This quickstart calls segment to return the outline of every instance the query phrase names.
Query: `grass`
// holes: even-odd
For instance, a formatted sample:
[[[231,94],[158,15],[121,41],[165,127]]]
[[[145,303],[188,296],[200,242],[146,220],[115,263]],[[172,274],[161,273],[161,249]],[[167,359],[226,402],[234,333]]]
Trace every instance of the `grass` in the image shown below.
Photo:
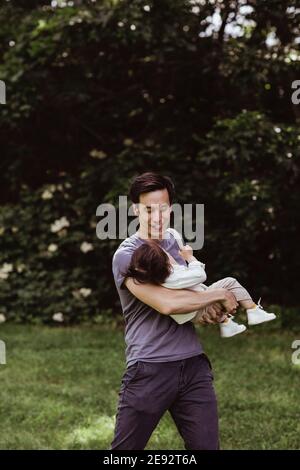
[[[0,449],[108,449],[112,440],[119,388],[125,364],[123,331],[100,327],[53,328],[4,324],[0,329],[0,339],[6,342],[7,364],[0,367]],[[216,388],[219,401],[221,444],[222,449],[300,449],[300,367],[291,363],[291,343],[300,336],[292,332],[273,330],[264,325],[253,328],[245,334],[226,340],[219,338],[217,328],[212,327],[199,329],[203,345],[213,364]],[[184,449],[182,441],[170,416],[167,412],[149,441],[147,449]]]

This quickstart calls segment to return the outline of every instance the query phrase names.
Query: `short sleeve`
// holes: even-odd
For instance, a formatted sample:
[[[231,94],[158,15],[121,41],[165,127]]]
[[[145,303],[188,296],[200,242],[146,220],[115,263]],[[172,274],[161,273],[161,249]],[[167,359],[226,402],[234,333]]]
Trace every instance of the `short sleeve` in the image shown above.
[[[126,286],[122,285],[125,278],[124,272],[125,274],[130,264],[132,254],[133,253],[123,249],[116,251],[113,257],[112,264],[112,268],[114,279],[116,286],[120,288],[120,289],[124,289],[125,287]]]

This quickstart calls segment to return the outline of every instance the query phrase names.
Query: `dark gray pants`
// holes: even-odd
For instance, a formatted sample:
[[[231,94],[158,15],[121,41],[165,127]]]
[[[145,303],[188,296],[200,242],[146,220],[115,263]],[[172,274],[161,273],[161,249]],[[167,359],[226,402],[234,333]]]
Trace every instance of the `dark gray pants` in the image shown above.
[[[120,391],[114,439],[111,445],[111,450],[137,450],[144,449],[151,435],[164,413],[169,410],[178,430],[184,441],[186,450],[219,449],[217,403],[213,383],[213,376],[210,363],[205,353],[185,359],[169,362],[158,363],[139,361],[125,370]]]

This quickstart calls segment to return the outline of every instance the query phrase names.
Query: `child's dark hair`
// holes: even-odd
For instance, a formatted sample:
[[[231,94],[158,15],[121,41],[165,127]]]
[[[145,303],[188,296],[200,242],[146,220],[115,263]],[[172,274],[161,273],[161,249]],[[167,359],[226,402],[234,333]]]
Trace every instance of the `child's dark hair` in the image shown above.
[[[131,261],[126,273],[122,274],[126,277],[131,277],[140,283],[145,283],[162,284],[170,274],[172,270],[168,255],[166,253],[155,240],[148,239],[140,246],[135,250],[132,256]]]

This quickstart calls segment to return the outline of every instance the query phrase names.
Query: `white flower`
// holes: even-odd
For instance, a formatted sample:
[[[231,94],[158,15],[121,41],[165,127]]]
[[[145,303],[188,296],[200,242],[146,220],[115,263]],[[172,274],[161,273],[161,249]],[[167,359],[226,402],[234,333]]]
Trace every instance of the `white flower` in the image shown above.
[[[108,156],[107,155],[104,151],[95,149],[94,149],[90,152],[90,156],[93,158],[98,159],[104,159]]]
[[[92,244],[87,242],[82,242],[81,247],[80,245],[80,250],[84,253],[86,253],[94,249]]]
[[[53,198],[53,196],[52,192],[48,191],[50,190],[45,190],[42,194],[42,196],[41,196],[43,200],[47,200]]]
[[[62,229],[69,226],[70,225],[69,222],[66,217],[61,217],[61,218],[56,220],[51,226],[51,232],[55,233],[58,232]]]
[[[58,247],[56,244],[52,243],[48,246],[48,250],[49,252],[53,252],[57,251]]]
[[[64,320],[64,318],[63,313],[59,312],[57,313],[55,313],[52,318],[55,321],[59,322],[63,322]]]
[[[0,323],[4,323],[6,320],[6,318],[4,314],[0,313]]]
[[[9,263],[4,263],[0,269],[0,279],[7,279],[9,275],[10,272],[13,271],[13,265]]]
[[[89,288],[83,288],[79,289],[80,294],[84,297],[88,297],[91,293],[93,291]]]
[[[9,263],[5,263],[1,266],[3,267],[0,269],[1,272],[8,273],[12,271],[13,271],[13,265]]]
[[[274,131],[277,133],[280,133],[281,132],[281,128],[277,127],[274,127]]]
[[[123,140],[123,144],[128,147],[133,145],[134,142],[133,141],[131,138],[127,138]]]
[[[12,228],[12,232],[15,233],[19,231],[18,227],[13,226]]]
[[[0,235],[1,235],[5,232],[5,228],[4,227],[0,227]]]
[[[23,264],[21,264],[17,266],[17,272],[19,273],[23,272],[26,266]]]

